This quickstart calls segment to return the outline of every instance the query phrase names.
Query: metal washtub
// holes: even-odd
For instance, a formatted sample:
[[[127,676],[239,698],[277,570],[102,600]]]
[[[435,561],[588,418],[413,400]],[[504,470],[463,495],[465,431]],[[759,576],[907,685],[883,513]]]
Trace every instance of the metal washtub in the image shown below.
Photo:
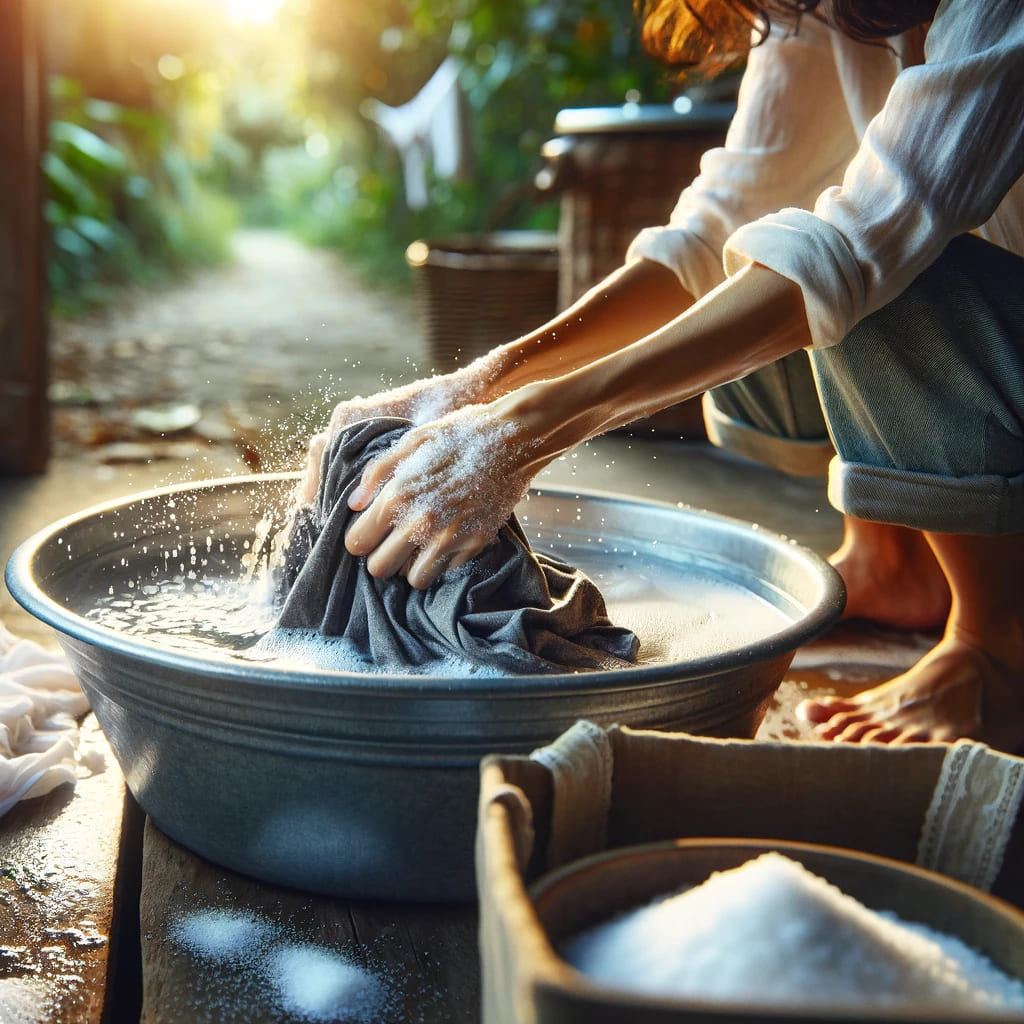
[[[752,736],[796,649],[836,621],[845,599],[840,579],[821,557],[787,539],[734,520],[654,502],[554,488],[530,495],[530,539],[585,567],[618,546],[658,575],[685,583],[688,573],[710,573],[734,582],[781,610],[789,624],[771,634],[720,653],[615,671],[492,679],[369,675],[305,670],[184,651],[97,625],[85,613],[112,586],[146,574],[168,544],[184,545],[211,532],[224,540],[209,553],[202,575],[237,578],[257,521],[268,507],[281,507],[296,478],[289,474],[237,478],[156,490],[82,512],[42,530],[19,547],[7,565],[7,588],[28,611],[55,628],[140,806],[164,832],[212,861],[268,881],[326,893],[382,899],[471,900],[478,761],[485,753],[525,753],[552,740],[578,719],[728,736]]]

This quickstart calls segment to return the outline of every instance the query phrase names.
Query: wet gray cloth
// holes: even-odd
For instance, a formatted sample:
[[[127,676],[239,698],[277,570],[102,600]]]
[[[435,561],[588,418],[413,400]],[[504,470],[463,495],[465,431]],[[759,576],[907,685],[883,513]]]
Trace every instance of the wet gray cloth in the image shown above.
[[[453,656],[501,674],[543,673],[625,667],[635,660],[639,642],[631,631],[611,625],[600,590],[582,572],[547,554],[533,552],[514,515],[491,544],[462,569],[446,573],[427,590],[416,590],[400,575],[382,581],[369,575],[364,558],[350,555],[344,546],[345,533],[356,516],[346,502],[368,461],[395,443],[412,425],[405,419],[379,418],[361,421],[336,433],[324,452],[318,492],[312,504],[298,511],[279,574],[284,601],[277,624],[281,628],[315,629],[325,636],[340,637],[378,666],[397,671],[414,670]]]

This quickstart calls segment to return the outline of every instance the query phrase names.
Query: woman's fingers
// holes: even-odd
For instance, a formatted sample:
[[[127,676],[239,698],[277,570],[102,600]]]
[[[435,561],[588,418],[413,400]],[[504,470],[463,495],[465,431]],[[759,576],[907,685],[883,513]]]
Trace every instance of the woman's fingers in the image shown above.
[[[348,530],[345,539],[346,548],[353,555],[368,555],[376,549],[393,530],[394,520],[389,503],[385,495],[381,494],[362,513]]]
[[[361,513],[349,530],[345,542],[350,554],[368,556],[368,565],[374,576],[385,577],[404,570],[413,587],[426,588],[451,565],[462,566],[494,537],[528,487],[527,447],[515,437],[516,422],[495,416],[488,407],[468,407],[437,421],[409,430],[395,446],[369,463],[347,500],[350,509]]]
[[[420,553],[415,560],[407,575],[410,585],[415,589],[426,589],[445,571],[450,562],[451,554],[443,551],[432,545],[428,550]]]
[[[484,548],[490,539],[478,533],[461,535],[457,529],[449,527],[437,534],[420,552],[407,574],[410,584],[416,589],[426,589],[441,575],[448,569],[456,569],[462,567]]]
[[[349,495],[348,502],[349,508],[355,511],[362,511],[368,507],[373,500],[384,483],[390,479],[393,474],[397,459],[389,455],[382,455],[370,463],[364,470],[359,482]]]
[[[417,549],[417,544],[400,533],[390,533],[373,551],[366,560],[367,569],[372,576],[382,579],[391,577],[400,571]]]

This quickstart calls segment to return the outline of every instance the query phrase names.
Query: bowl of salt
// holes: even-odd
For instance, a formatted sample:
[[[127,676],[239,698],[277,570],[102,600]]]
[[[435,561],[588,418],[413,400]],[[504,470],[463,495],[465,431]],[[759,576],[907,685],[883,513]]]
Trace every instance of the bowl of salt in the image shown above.
[[[1024,1020],[1024,914],[1010,904],[937,873],[883,857],[808,843],[709,838],[660,842],[610,850],[573,863],[540,878],[530,891],[535,911],[567,975],[539,1015],[544,1024],[574,1019],[567,1007],[592,1019],[651,1022],[713,1019],[717,1021],[866,1021],[963,1022]]]
[[[21,545],[7,566],[7,588],[26,609],[55,628],[140,806],[165,833],[211,861],[267,881],[319,892],[375,899],[469,900],[475,897],[473,854],[479,762],[486,753],[527,753],[552,741],[579,719],[721,736],[752,737],[797,648],[833,625],[844,605],[838,575],[815,553],[778,535],[732,519],[659,503],[553,488],[531,493],[518,515],[532,545],[580,568],[601,589],[611,621],[632,631],[641,640],[637,663],[611,670],[502,675],[449,661],[413,669],[375,663],[331,642],[279,634],[274,608],[251,571],[261,521],[284,514],[298,477],[281,473],[162,488],[85,511],[44,529]]]

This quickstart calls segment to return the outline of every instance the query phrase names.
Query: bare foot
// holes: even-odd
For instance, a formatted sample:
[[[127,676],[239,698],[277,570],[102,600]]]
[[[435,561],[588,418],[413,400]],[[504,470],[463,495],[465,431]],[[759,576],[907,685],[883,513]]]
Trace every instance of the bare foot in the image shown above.
[[[829,560],[843,579],[848,594],[843,619],[864,619],[898,629],[911,630],[928,630],[942,628],[950,610],[950,590],[942,570],[924,534],[905,527],[844,517],[844,542]]]
[[[819,727],[814,731],[822,738],[845,742],[877,742],[895,744],[932,741],[949,742],[959,738],[976,738],[998,749],[1014,752],[1024,746],[1024,698],[1021,686],[1021,666],[1007,667],[983,651],[963,641],[948,636],[911,669],[892,680],[848,698],[827,697],[804,701],[796,712]]]

